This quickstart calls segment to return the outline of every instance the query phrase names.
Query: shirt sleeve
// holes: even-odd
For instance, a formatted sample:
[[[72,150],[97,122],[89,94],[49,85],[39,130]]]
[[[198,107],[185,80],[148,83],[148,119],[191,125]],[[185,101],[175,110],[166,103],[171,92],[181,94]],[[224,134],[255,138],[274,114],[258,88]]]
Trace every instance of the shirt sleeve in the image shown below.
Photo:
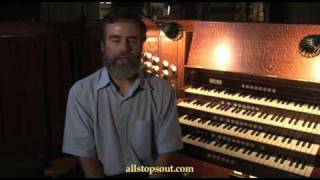
[[[63,142],[62,152],[73,155],[83,157],[92,157],[96,155],[95,143],[94,138],[93,123],[92,119],[80,100],[80,86],[73,86],[69,92],[67,103],[66,115],[64,131]]]
[[[178,115],[176,103],[176,98],[174,89],[173,89],[169,83],[167,83],[166,89],[163,90],[164,94],[163,95],[163,101],[161,110],[160,115],[160,119],[158,127],[158,132],[156,137],[157,149],[159,154],[161,154],[175,151],[179,150],[183,148],[183,145],[181,135],[181,129],[180,125],[178,121]]]

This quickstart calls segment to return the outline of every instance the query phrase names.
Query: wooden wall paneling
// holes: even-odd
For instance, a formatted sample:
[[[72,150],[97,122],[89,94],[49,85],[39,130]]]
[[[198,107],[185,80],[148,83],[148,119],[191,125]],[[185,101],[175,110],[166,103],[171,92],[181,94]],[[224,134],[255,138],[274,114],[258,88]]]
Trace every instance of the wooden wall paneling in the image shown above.
[[[230,173],[232,172],[232,170],[210,163],[184,155],[179,153],[175,153],[169,161],[171,165],[175,167],[179,166],[184,167],[193,167],[194,171],[194,172],[183,173],[183,176],[187,178],[228,178]]]
[[[147,52],[152,53],[152,55],[160,56],[159,55],[159,34],[160,34],[159,30],[149,30],[147,33],[147,39],[144,44],[143,47],[143,52]]]
[[[2,56],[6,63],[2,63],[2,69],[4,70],[2,74],[2,91],[3,115],[3,135],[6,140],[11,141],[18,140],[18,133],[20,133],[19,124],[20,119],[21,115],[21,109],[23,105],[23,99],[22,90],[24,87],[24,76],[20,76],[20,72],[22,75],[21,65],[21,61],[17,61],[18,57],[17,56],[19,52],[18,45],[11,39],[4,38],[0,40],[0,42],[3,46],[2,52],[3,52]]]
[[[101,36],[101,31],[100,26],[90,26],[92,27],[87,27],[85,35],[84,51],[83,51],[85,54],[85,58],[83,62],[87,66],[83,66],[84,71],[85,70],[83,75],[86,76],[94,72],[100,68],[102,67],[101,56],[102,55],[101,52],[100,41],[102,37]]]
[[[3,66],[0,66],[0,141],[3,142],[4,140],[4,127],[3,129],[4,125],[3,112],[3,104],[2,95],[2,91],[3,83],[2,85],[3,80],[2,75],[3,77],[3,70],[4,72]],[[2,44],[0,40],[0,49],[5,50],[4,44],[3,42]],[[8,52],[5,52],[2,54],[6,54]],[[6,55],[3,55],[3,57],[6,57]],[[3,63],[2,61],[1,63]]]
[[[5,72],[15,67],[10,65],[12,58],[12,54],[10,50],[10,40],[6,38],[2,38],[4,39],[0,39],[0,48],[2,52],[2,56],[1,60],[2,60],[0,68],[0,79],[1,77],[0,86],[0,113],[1,139],[5,140],[7,133],[6,126],[8,122],[8,120],[7,119],[11,116],[7,113],[4,113],[9,109],[8,106],[9,106],[13,107],[12,103],[10,104],[7,105],[8,100],[9,102],[10,103],[9,99],[10,94],[8,93],[14,94],[14,92],[9,90],[8,90],[11,85],[12,87],[13,82],[9,81],[10,77]],[[14,119],[13,117],[17,116],[16,112],[15,114],[14,114],[10,117]]]
[[[178,41],[175,41],[171,40],[165,36],[161,35],[160,34],[159,51],[159,56],[161,60],[161,63],[163,60],[167,60],[169,63],[169,70],[170,68],[170,66],[173,65],[177,67],[177,69],[180,69],[180,67],[178,67],[178,45]],[[171,70],[170,69],[169,71],[169,79],[168,79],[174,86],[176,90],[176,94],[179,87],[177,87],[178,78],[177,75],[178,75],[177,72],[174,79],[174,77]],[[180,39],[179,41],[181,41]],[[162,72],[162,69],[161,70]]]
[[[27,151],[35,153],[57,148],[61,148],[64,125],[66,101],[69,89],[74,82],[92,73],[94,67],[96,68],[101,65],[99,59],[101,54],[95,53],[100,51],[99,37],[96,32],[92,33],[93,37],[91,40],[93,47],[87,43],[83,26],[76,25],[72,24],[54,25],[43,26],[38,24],[34,25],[18,24],[0,24],[0,44],[3,62],[1,66],[0,105],[0,138],[20,147]]]
[[[57,141],[54,141],[54,143],[61,144],[63,132],[64,122],[64,118],[66,103],[67,98],[69,90],[74,82],[77,80],[80,75],[79,70],[79,65],[78,67],[79,62],[82,62],[76,59],[75,47],[73,47],[70,39],[66,37],[60,36],[60,49],[59,66],[60,72],[58,77],[59,81],[60,91],[60,96],[61,100],[59,104],[61,115],[58,121],[53,121],[50,123],[55,126],[56,130],[54,132],[55,137]]]
[[[60,50],[61,51],[60,43],[61,40],[59,36],[55,35],[56,36],[48,36],[45,40],[44,58],[46,59],[46,63],[47,85],[46,83],[47,89],[46,93],[48,99],[47,108],[49,109],[47,118],[48,124],[48,130],[50,135],[50,139],[51,145],[58,141],[62,141],[58,138],[62,137],[59,134],[59,125],[63,118],[63,113],[61,105],[64,103],[63,98],[62,86],[60,82],[60,77],[62,72],[61,65],[62,67],[61,56]]]
[[[298,47],[300,41],[306,36],[320,31],[320,25],[314,25],[289,24],[253,23],[237,23],[215,22],[206,22],[202,21],[195,24],[193,40],[189,55],[188,65],[202,67],[208,69],[224,71],[244,73],[261,76],[271,76],[283,79],[292,79],[320,83],[319,66],[319,57],[309,59],[300,55]]]
[[[38,37],[33,37],[31,38],[26,38],[28,41],[28,46],[20,47],[20,49],[27,48],[25,56],[26,63],[25,70],[26,74],[25,85],[25,103],[23,108],[25,115],[21,118],[26,124],[24,127],[28,128],[27,129],[29,139],[27,139],[28,145],[27,150],[35,152],[42,152],[47,150],[48,144],[48,135],[49,137],[47,126],[48,119],[47,108],[46,90],[46,86],[47,81],[45,71],[46,73],[45,62],[43,58],[42,52],[43,45]]]

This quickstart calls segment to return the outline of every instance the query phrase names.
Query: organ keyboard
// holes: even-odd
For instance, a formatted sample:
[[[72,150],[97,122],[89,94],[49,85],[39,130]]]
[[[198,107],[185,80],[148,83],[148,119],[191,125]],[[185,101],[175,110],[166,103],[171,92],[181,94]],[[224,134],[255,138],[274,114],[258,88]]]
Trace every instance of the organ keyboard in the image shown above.
[[[187,83],[184,89],[184,97],[178,100],[179,121],[182,127],[183,139],[186,148],[183,153],[195,157],[227,167],[254,175],[258,177],[319,177],[320,117],[320,85],[316,83],[284,79],[274,77],[260,76],[231,72],[225,72],[186,66],[185,71]]]
[[[255,143],[262,143],[266,145],[270,145],[285,149],[303,153],[304,154],[314,156],[318,155],[319,148],[319,144],[311,143],[307,141],[301,140],[295,138],[291,138],[276,134],[277,133],[270,133],[244,127],[230,123],[222,121],[209,119],[202,119],[198,117],[188,115],[184,115],[179,118],[179,122],[184,125],[190,126],[202,129],[219,134],[236,137],[242,139],[252,141]],[[217,119],[217,116],[212,116],[216,119]]]
[[[318,115],[320,115],[320,106],[312,104],[306,103],[299,103],[292,101],[287,101],[274,98],[265,97],[246,93],[235,92],[233,91],[228,92],[228,90],[209,89],[202,86],[198,87],[191,87],[185,90],[186,93],[196,94],[201,95],[220,98],[238,101],[242,102],[246,102],[254,104],[272,107],[278,108],[295,111],[308,113]],[[272,91],[271,89],[267,89],[265,90],[270,92]]]
[[[309,165],[305,162],[293,159],[288,159],[285,155],[277,154],[273,154],[265,151],[261,151],[249,148],[244,146],[233,144],[218,138],[214,136],[206,137],[199,135],[188,134],[183,137],[183,142],[196,146],[201,147],[207,150],[215,152],[229,156],[241,159],[259,164],[282,170],[296,174],[302,176],[310,177],[312,173],[315,169],[315,167]]]

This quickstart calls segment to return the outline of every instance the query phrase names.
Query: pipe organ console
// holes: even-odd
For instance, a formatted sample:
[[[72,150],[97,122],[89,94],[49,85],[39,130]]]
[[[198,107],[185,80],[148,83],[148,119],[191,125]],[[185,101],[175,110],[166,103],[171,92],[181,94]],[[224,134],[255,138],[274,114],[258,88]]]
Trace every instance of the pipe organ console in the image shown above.
[[[320,109],[319,98],[314,97],[319,93],[320,85],[311,84],[297,84],[293,81],[276,79],[265,77],[257,77],[240,74],[215,71],[186,67],[193,76],[192,80],[185,90],[186,96],[177,103],[180,115],[179,121],[182,127],[186,153],[207,160],[233,167],[238,170],[259,176],[272,177],[289,177],[293,176],[310,177],[319,176],[318,161],[320,142]],[[219,157],[225,161],[219,162]],[[309,85],[311,89],[306,89]],[[249,171],[255,169],[253,173]]]
[[[182,89],[183,95],[178,98],[177,103],[184,144],[183,155],[194,158],[226,168],[252,175],[249,177],[320,177],[319,161],[320,149],[320,70],[316,59],[311,60],[299,56],[297,47],[300,40],[306,35],[320,30],[320,26],[311,26],[272,24],[199,22],[194,25],[193,36],[187,64],[183,67],[185,83]],[[223,44],[223,53],[216,52]],[[286,35],[293,34],[292,38]]]

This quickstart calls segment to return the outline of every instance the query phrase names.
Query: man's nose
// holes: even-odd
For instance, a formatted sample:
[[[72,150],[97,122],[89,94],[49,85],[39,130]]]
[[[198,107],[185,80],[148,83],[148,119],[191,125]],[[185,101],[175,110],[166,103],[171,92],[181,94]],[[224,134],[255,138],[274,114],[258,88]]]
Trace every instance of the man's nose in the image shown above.
[[[130,52],[132,49],[132,47],[131,47],[129,42],[128,41],[124,41],[121,45],[121,51],[124,52]]]

